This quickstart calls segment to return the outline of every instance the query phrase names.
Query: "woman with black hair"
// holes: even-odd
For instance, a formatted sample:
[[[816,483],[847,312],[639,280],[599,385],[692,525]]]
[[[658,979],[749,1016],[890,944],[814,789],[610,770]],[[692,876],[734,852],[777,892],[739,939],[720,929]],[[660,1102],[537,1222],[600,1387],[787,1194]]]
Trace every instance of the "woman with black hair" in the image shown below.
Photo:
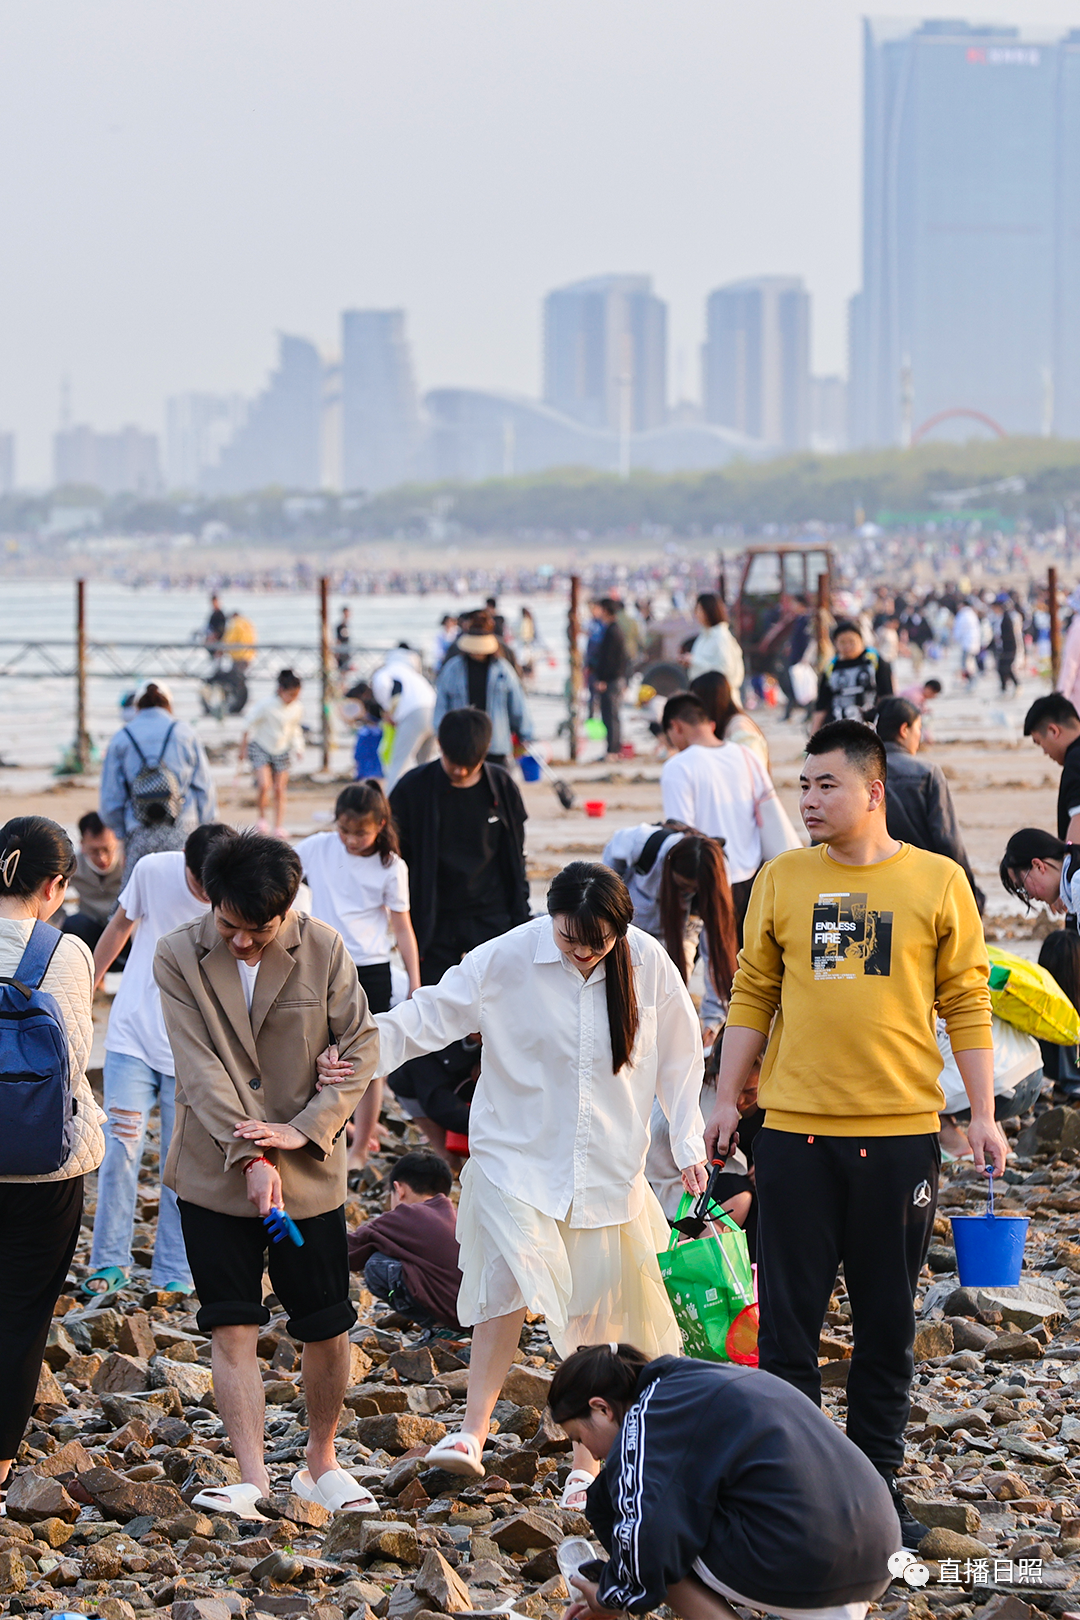
[[[736,691],[726,675],[718,670],[710,670],[693,678],[688,689],[698,697],[710,718],[714,721],[716,736],[724,741],[746,747],[756,754],[766,771],[770,770],[769,750],[765,736],[754,720],[742,708],[736,698]]]
[[[92,1044],[93,960],[83,940],[52,927],[48,921],[59,909],[76,866],[75,850],[62,828],[44,817],[28,816],[11,819],[0,831],[0,979],[12,987],[8,997],[22,995],[22,983],[51,997],[66,1034],[72,1111],[66,1151],[59,1165],[36,1174],[0,1175],[0,1446],[0,1493],[4,1489],[32,1408],[53,1309],[64,1284],[78,1237],[83,1204],[84,1177],[98,1167],[104,1155],[103,1120],[85,1075]],[[0,1130],[4,1130],[6,1098],[0,1098]]]
[[[1024,828],[1010,836],[998,873],[1006,892],[1018,899],[1029,909],[1033,901],[1043,902],[1052,912],[1070,914],[1073,919],[1072,928],[1076,928],[1075,916],[1080,905],[1080,849],[1039,828]]]
[[[702,959],[705,987],[699,1011],[705,1049],[718,1051],[737,964],[738,948],[735,911],[721,841],[692,832],[671,845],[663,858],[659,894],[659,937],[686,983],[695,948]],[[683,1191],[679,1171],[672,1156],[668,1124],[658,1106],[654,1105],[646,1167],[647,1178],[669,1220],[675,1220]],[[749,1118],[740,1131],[739,1148],[729,1153],[721,1194],[722,1207],[740,1224],[747,1227],[753,1200],[748,1144],[754,1131]],[[715,1062],[709,1063],[701,1091],[700,1105],[706,1118],[715,1103]],[[748,1226],[748,1239],[753,1247],[754,1230]]]
[[[631,926],[632,907],[624,882],[604,866],[578,861],[565,868],[552,882],[544,915],[480,946],[408,1002],[378,1017],[382,1072],[478,1031],[483,1038],[481,1067],[470,1115],[470,1158],[463,1170],[457,1231],[463,1276],[458,1319],[474,1326],[467,1408],[462,1430],[442,1440],[429,1459],[448,1471],[478,1479],[491,1411],[513,1358],[527,1309],[543,1313],[556,1351],[564,1355],[583,1338],[631,1336],[655,1353],[678,1353],[681,1341],[655,1262],[670,1233],[643,1173],[653,1100],[658,1097],[670,1123],[674,1157],[688,1192],[705,1189],[704,1148],[698,1099],[703,1054],[696,1014],[679,972],[658,942]],[[563,1495],[567,1506],[582,1497],[595,1468],[582,1451]]]
[[[745,676],[742,650],[730,627],[726,606],[718,593],[706,592],[697,596],[693,615],[702,628],[689,650],[689,673],[692,680],[710,670],[720,671],[725,674],[736,691],[740,690]]]
[[[738,1620],[733,1604],[795,1620],[861,1620],[888,1586],[901,1536],[886,1484],[860,1449],[806,1395],[781,1379],[759,1369],[665,1356],[651,1360],[629,1342],[581,1346],[555,1373],[549,1396],[550,1415],[572,1439],[604,1464],[584,1511],[611,1558],[581,1565],[565,1620],[620,1611],[643,1614],[666,1603],[684,1620]]]

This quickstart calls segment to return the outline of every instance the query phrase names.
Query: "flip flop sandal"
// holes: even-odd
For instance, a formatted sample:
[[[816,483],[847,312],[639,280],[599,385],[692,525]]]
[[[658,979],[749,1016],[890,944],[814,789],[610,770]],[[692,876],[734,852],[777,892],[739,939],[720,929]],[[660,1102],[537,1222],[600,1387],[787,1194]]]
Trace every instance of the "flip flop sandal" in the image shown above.
[[[127,1286],[128,1278],[121,1268],[113,1266],[102,1268],[88,1275],[79,1285],[79,1291],[86,1298],[99,1302],[112,1297]],[[91,1284],[99,1281],[104,1282],[107,1286],[103,1289],[92,1288]]]
[[[482,1463],[482,1447],[478,1437],[462,1432],[447,1435],[428,1451],[425,1461],[430,1467],[439,1467],[445,1472],[471,1479],[483,1478],[486,1471]],[[467,1450],[460,1449],[462,1442]]]
[[[584,1470],[575,1469],[569,1474],[560,1497],[559,1504],[561,1508],[584,1510],[586,1492],[594,1482],[595,1476]],[[580,1497],[581,1501],[571,1500]]]
[[[271,1522],[256,1508],[256,1503],[263,1494],[254,1484],[242,1483],[234,1485],[218,1487],[209,1487],[192,1498],[191,1506],[213,1513],[236,1516],[244,1520]]]
[[[160,1286],[160,1291],[179,1294],[187,1297],[195,1292],[193,1284],[174,1279],[166,1282]],[[153,1287],[158,1285],[150,1285]]]
[[[378,1513],[382,1511],[371,1492],[343,1469],[338,1468],[322,1474],[317,1481],[313,1480],[308,1469],[299,1470],[293,1477],[291,1487],[295,1494],[305,1500],[314,1502],[334,1513],[346,1510],[362,1514]]]

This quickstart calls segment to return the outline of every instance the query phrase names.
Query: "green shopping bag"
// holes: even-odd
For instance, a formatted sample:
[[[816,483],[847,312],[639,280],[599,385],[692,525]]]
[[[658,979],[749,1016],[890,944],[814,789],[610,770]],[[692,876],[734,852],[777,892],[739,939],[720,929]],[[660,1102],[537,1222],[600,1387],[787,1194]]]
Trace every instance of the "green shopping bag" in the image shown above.
[[[658,1255],[659,1269],[682,1335],[685,1354],[694,1358],[756,1366],[758,1362],[757,1341],[758,1311],[745,1233],[725,1212],[719,1211],[710,1219],[711,1235],[679,1242],[680,1234],[673,1230],[669,1248]],[[695,1201],[684,1193],[677,1216],[681,1220]]]

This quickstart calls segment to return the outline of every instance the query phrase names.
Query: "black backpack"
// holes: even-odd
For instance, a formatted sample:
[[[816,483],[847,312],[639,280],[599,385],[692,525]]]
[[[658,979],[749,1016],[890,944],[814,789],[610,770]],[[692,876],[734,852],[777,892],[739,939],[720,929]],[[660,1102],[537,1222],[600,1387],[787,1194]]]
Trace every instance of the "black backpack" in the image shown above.
[[[634,865],[634,870],[643,877],[651,870],[664,843],[675,834],[692,835],[697,830],[677,821],[669,820],[656,828],[646,841]]]
[[[175,726],[176,721],[169,727],[156,762],[148,762],[132,732],[124,728],[142,764],[130,786],[131,802],[137,818],[143,826],[174,825],[179,815],[182,805],[182,795],[178,779],[170,768],[161,763]]]

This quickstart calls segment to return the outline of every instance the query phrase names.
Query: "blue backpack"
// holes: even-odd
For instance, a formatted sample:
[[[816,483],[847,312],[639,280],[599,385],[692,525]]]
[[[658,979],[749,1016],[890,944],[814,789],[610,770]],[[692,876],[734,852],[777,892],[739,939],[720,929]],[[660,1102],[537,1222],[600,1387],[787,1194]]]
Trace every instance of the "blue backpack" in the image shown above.
[[[39,988],[62,936],[59,930],[38,919],[13,977],[0,977],[0,1176],[44,1176],[61,1168],[71,1152],[77,1103],[72,1094],[68,1039],[62,1012],[54,996]]]

